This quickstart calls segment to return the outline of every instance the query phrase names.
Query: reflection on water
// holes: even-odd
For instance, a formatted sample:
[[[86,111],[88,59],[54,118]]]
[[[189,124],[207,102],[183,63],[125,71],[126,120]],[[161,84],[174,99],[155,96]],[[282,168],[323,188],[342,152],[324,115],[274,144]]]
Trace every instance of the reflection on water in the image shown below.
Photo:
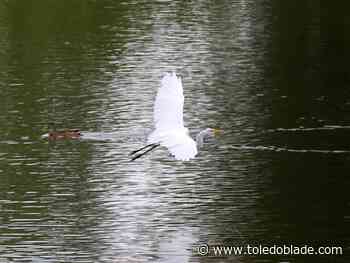
[[[320,7],[312,1],[296,4],[270,0],[204,1],[4,1],[0,3],[0,101],[0,262],[295,262],[296,256],[269,256],[217,258],[198,257],[192,250],[199,244],[250,244],[291,243],[317,245],[341,245],[345,250],[349,240],[349,199],[347,195],[350,145],[347,134],[349,130],[349,94],[344,90],[340,96],[321,84],[319,59],[329,40],[320,34]],[[184,163],[173,160],[163,148],[144,158],[130,163],[128,153],[142,146],[152,126],[152,106],[162,73],[175,70],[183,77],[185,101],[185,122],[193,134],[206,127],[217,127],[226,131],[218,140],[207,143],[194,161]],[[40,137],[51,129],[80,128],[83,132],[82,139],[49,141]],[[347,262],[345,257],[308,257],[306,262]],[[326,76],[329,84],[338,74]]]

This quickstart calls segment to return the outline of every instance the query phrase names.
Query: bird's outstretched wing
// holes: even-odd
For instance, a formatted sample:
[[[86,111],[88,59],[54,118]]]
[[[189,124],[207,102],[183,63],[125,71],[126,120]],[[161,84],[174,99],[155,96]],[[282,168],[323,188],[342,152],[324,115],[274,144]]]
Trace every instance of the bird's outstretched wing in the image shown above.
[[[184,100],[182,83],[180,77],[177,77],[175,73],[166,73],[166,75],[162,78],[161,82],[161,86],[158,91],[155,102],[154,107],[154,119],[155,129],[159,132],[173,130],[183,128],[183,108]]]
[[[197,148],[196,143],[188,134],[188,130],[184,127],[183,120],[183,108],[184,100],[182,83],[180,77],[177,77],[175,73],[167,73],[163,78],[161,82],[161,86],[158,91],[155,102],[154,109],[154,116],[155,130],[148,136],[148,144],[159,144],[168,148],[170,152],[176,159],[185,161],[194,157],[197,153]]]

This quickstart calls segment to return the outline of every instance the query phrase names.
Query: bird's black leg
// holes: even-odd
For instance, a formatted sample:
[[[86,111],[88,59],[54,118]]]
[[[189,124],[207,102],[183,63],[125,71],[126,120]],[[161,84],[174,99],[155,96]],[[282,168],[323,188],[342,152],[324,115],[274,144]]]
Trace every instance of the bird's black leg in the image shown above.
[[[133,154],[142,150],[148,147],[151,147],[144,152],[139,154],[138,154],[133,157],[132,158],[130,161],[133,161],[141,157],[149,152],[153,150],[157,147],[161,145],[159,144],[152,144],[148,145],[144,147],[133,152]]]
[[[143,150],[154,145],[157,145],[155,144],[149,144],[145,146],[131,152],[130,153],[129,155],[133,155],[138,152]]]

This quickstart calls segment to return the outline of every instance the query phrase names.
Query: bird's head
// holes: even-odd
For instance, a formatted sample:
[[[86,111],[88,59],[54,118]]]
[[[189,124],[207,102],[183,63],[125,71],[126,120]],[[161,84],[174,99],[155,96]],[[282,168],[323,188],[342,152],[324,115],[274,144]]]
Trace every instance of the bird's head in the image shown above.
[[[198,147],[201,147],[203,145],[204,139],[209,137],[210,138],[214,137],[220,134],[221,132],[221,130],[212,128],[207,128],[201,131],[201,132],[197,134],[196,139],[196,140]]]

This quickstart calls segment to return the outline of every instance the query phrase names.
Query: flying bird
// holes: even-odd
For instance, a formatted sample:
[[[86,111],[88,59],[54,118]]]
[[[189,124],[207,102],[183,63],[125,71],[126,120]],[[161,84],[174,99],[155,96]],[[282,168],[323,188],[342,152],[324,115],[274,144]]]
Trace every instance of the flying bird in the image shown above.
[[[203,145],[204,138],[208,136],[214,136],[220,133],[220,130],[211,128],[207,128],[198,133],[195,141],[190,137],[188,129],[184,127],[183,118],[183,106],[184,102],[183,89],[181,78],[179,77],[174,73],[166,73],[164,77],[162,78],[160,87],[157,94],[154,105],[154,114],[153,114],[155,129],[148,137],[147,145],[130,153],[132,155],[131,162],[137,159],[160,146],[166,147],[169,151],[177,160],[188,161],[196,156],[199,148]]]

